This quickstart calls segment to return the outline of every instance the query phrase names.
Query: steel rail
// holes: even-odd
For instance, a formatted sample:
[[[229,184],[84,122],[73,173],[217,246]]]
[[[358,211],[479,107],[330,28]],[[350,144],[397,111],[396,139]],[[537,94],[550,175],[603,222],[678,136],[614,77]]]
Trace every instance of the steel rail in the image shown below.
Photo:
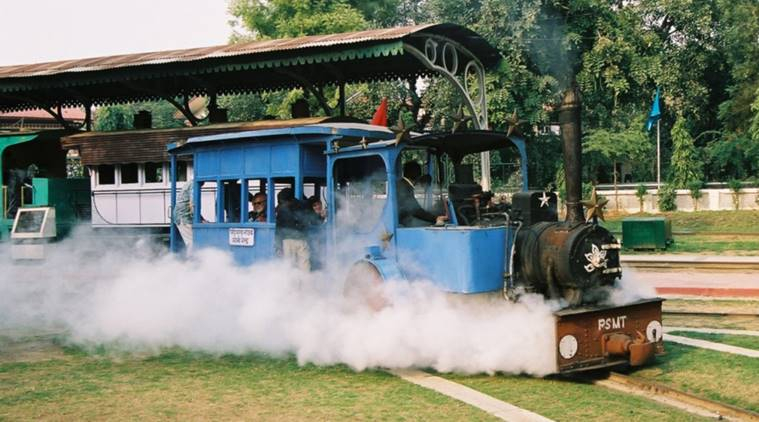
[[[655,382],[632,377],[612,371],[606,379],[593,381],[594,384],[618,390],[630,390],[630,393],[638,395],[676,407],[689,412],[705,416],[707,414],[731,420],[752,421],[759,421],[759,413],[728,404],[708,399]]]

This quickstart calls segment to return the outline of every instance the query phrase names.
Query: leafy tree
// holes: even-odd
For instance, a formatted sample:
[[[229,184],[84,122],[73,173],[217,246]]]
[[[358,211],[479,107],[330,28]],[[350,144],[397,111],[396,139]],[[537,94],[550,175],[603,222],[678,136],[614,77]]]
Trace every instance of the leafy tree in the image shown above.
[[[589,131],[583,142],[583,150],[587,156],[591,156],[595,155],[600,156],[605,160],[611,161],[612,165],[613,182],[615,191],[615,206],[618,211],[619,205],[617,192],[618,180],[618,164],[623,161],[634,163],[643,163],[651,154],[651,145],[644,133],[640,128],[640,121],[636,121],[631,127],[620,131],[611,131],[604,129],[593,129]]]
[[[672,211],[676,210],[676,198],[677,194],[673,185],[668,183],[661,186],[658,190],[658,206],[659,210],[663,212]]]
[[[728,181],[728,187],[731,191],[732,200],[735,211],[740,209],[740,198],[741,192],[743,185],[741,181],[737,179],[732,179]]]
[[[688,182],[687,186],[694,205],[694,211],[698,211],[698,201],[703,195],[702,189],[704,185],[703,181],[699,180]]]
[[[644,210],[644,206],[645,196],[646,195],[648,191],[646,185],[642,183],[641,183],[637,185],[635,195],[638,199],[640,207],[640,210],[641,214]]]
[[[716,0],[720,15],[719,29],[715,33],[720,43],[720,49],[724,54],[729,73],[726,90],[727,98],[719,106],[719,116],[728,132],[745,133],[751,122],[759,120],[759,67],[759,44],[755,35],[759,32],[759,3],[754,0]]]
[[[158,102],[145,102],[120,105],[106,106],[97,109],[93,121],[93,129],[99,131],[110,131],[127,130],[133,128],[133,116],[142,110],[146,110],[152,113],[152,127],[157,128],[172,128],[184,126],[184,117],[177,117],[177,109],[166,101],[160,101]]]
[[[687,131],[685,118],[680,114],[671,132],[673,144],[673,152],[671,162],[672,183],[676,187],[685,187],[691,182],[701,179],[702,166],[697,154],[694,144],[693,139]]]
[[[337,0],[232,0],[229,7],[229,12],[234,18],[233,27],[243,29],[244,33],[236,32],[232,40],[269,39],[344,32],[367,28],[369,25],[361,12],[345,1]]]

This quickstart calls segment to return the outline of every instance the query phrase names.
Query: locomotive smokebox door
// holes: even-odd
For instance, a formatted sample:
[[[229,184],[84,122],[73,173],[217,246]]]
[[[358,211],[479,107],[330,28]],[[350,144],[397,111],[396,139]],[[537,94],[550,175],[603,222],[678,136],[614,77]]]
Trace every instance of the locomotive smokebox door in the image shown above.
[[[525,192],[519,192],[514,194],[512,200],[512,208],[514,215],[514,219],[521,221],[525,225],[531,225],[540,222],[558,222],[557,201],[557,197],[555,193],[542,191],[527,191]]]

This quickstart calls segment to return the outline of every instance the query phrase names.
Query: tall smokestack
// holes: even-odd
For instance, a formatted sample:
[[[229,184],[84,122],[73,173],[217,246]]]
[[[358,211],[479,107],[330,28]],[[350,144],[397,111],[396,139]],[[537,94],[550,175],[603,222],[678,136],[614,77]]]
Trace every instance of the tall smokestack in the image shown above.
[[[564,165],[565,173],[567,215],[565,220],[572,223],[584,221],[583,211],[581,201],[582,186],[581,175],[582,168],[581,153],[581,101],[576,83],[573,82],[570,88],[565,91],[559,111],[559,120],[563,144]]]

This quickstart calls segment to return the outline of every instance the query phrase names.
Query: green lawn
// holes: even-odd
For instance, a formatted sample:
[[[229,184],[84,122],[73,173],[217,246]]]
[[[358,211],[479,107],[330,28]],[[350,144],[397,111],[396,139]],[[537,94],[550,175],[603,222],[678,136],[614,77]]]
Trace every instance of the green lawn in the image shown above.
[[[759,359],[691,347],[668,342],[665,347],[667,355],[657,358],[657,364],[635,371],[632,376],[651,380],[710,399],[738,406],[755,412],[759,411]]]
[[[73,420],[173,419],[186,420],[413,420],[492,420],[491,416],[475,408],[432,391],[413,385],[382,371],[355,372],[343,366],[319,367],[308,365],[301,367],[292,359],[275,359],[256,354],[218,357],[179,350],[166,351],[156,356],[144,358],[121,356],[90,355],[76,348],[66,348],[49,354],[53,359],[25,361],[0,361],[0,420],[68,419]]]
[[[755,350],[759,350],[759,336],[738,335],[728,334],[719,334],[705,333],[686,331],[675,331],[668,333],[674,335],[720,343]]]
[[[737,211],[711,211],[683,212],[679,211],[655,214],[647,213],[641,213],[610,216],[603,225],[613,232],[622,232],[622,219],[630,217],[642,217],[665,216],[671,220],[673,232],[684,231],[698,233],[714,233],[759,234],[759,210],[739,210]]]
[[[583,382],[561,378],[538,379],[524,376],[496,375],[465,376],[446,374],[444,377],[513,404],[558,421],[613,421],[617,420],[636,421],[682,421],[705,420],[679,410],[639,397],[626,394]]]
[[[749,255],[759,255],[759,210],[740,210],[732,211],[671,212],[658,214],[642,213],[627,215],[615,215],[609,217],[602,225],[621,237],[622,229],[622,219],[630,217],[640,217],[665,216],[671,220],[675,242],[665,251],[657,251],[661,253],[697,253],[720,254]],[[625,253],[650,253],[653,251],[637,251],[625,249]],[[677,234],[683,232],[691,234]]]

